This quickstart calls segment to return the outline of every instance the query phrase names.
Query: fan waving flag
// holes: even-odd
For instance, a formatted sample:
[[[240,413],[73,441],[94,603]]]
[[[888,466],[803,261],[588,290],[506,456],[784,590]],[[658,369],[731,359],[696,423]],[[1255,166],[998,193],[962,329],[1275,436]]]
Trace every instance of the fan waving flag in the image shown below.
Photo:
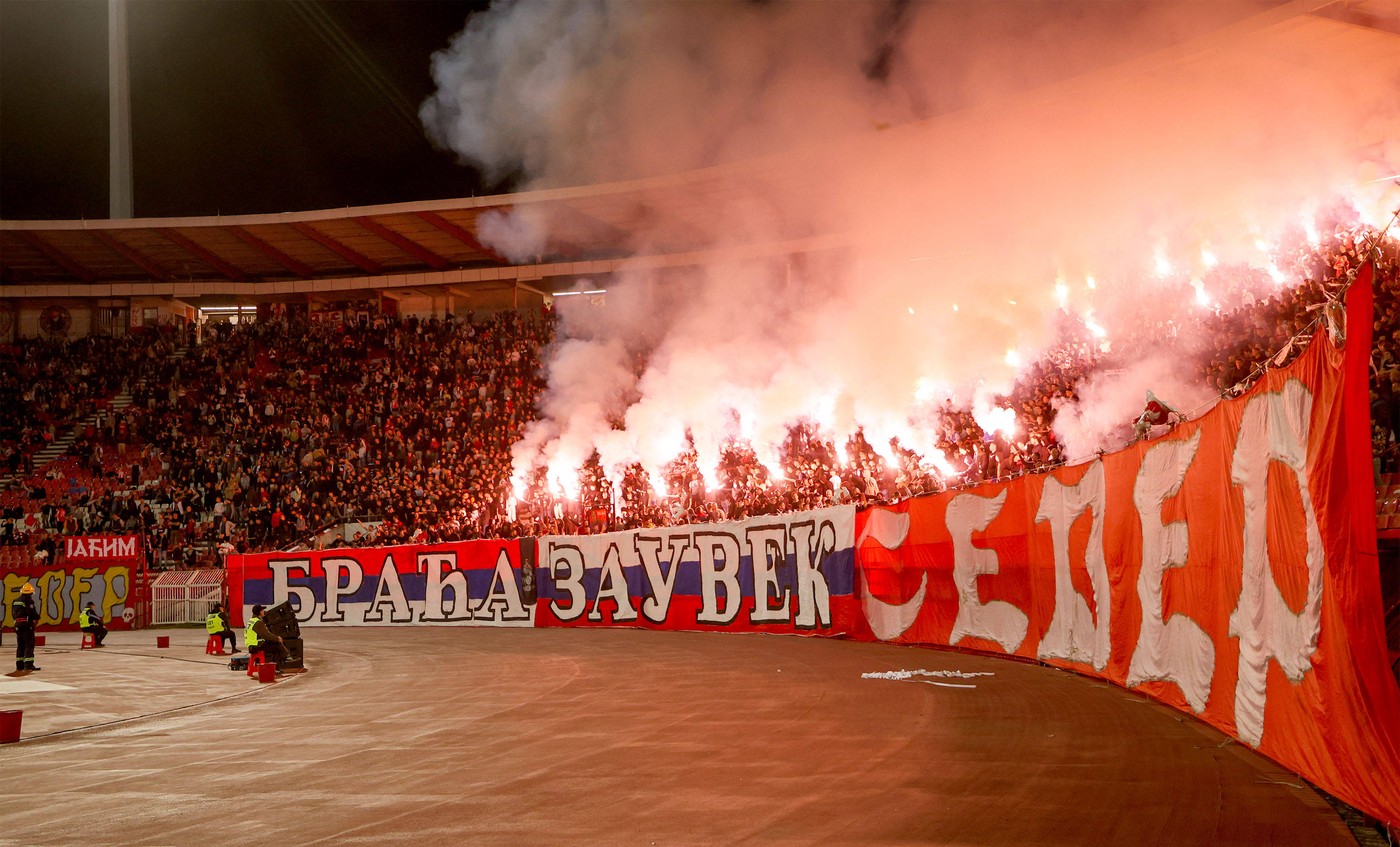
[[[1153,426],[1169,423],[1171,414],[1180,414],[1177,410],[1158,398],[1149,389],[1146,393],[1146,406],[1138,421]]]

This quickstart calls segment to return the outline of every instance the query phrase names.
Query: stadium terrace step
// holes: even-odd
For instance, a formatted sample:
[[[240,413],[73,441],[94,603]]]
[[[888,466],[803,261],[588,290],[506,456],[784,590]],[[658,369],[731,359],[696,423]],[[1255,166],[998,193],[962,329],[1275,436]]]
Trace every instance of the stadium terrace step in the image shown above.
[[[79,433],[96,424],[104,409],[93,413],[75,423],[72,427],[34,455],[32,473],[37,473],[53,462],[65,455],[77,439]],[[132,404],[133,398],[129,391],[124,391],[111,398],[107,407],[113,410],[124,409]],[[23,478],[26,474],[9,474],[0,477],[0,490],[6,489],[17,481]],[[177,351],[181,357],[184,351]]]

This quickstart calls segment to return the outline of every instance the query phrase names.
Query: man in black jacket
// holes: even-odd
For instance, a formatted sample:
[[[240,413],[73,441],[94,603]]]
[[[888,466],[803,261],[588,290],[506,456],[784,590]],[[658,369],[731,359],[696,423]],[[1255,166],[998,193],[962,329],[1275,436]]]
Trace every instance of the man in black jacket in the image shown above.
[[[16,662],[16,672],[31,672],[41,670],[35,664],[34,656],[35,642],[35,628],[39,619],[39,614],[34,602],[34,586],[27,582],[22,586],[20,595],[12,602],[11,612],[17,639]]]

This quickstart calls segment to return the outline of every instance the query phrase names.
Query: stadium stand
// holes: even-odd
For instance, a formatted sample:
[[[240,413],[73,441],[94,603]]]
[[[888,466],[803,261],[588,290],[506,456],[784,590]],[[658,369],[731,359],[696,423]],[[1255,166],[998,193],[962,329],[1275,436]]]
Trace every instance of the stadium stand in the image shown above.
[[[806,422],[791,427],[774,469],[762,463],[749,445],[729,444],[721,458],[718,488],[708,487],[691,448],[675,458],[658,482],[633,465],[615,487],[595,456],[580,469],[577,497],[550,488],[539,468],[518,501],[512,498],[510,454],[543,391],[542,357],[553,337],[553,314],[503,312],[483,318],[363,316],[343,322],[313,323],[274,309],[237,325],[211,321],[198,339],[193,327],[169,327],[119,338],[25,339],[1,351],[7,365],[0,392],[19,411],[0,431],[0,466],[9,474],[0,495],[0,565],[11,566],[58,554],[53,538],[72,533],[141,532],[155,566],[217,564],[220,550],[375,544],[603,530],[735,518],[843,503],[867,505],[1052,467],[1067,458],[1053,428],[1058,409],[1092,374],[1124,365],[1151,349],[1202,361],[1201,380],[1224,395],[1239,393],[1266,364],[1282,365],[1301,349],[1325,303],[1358,264],[1368,229],[1341,225],[1323,243],[1298,247],[1293,260],[1303,281],[1257,300],[1257,271],[1222,269],[1208,282],[1222,302],[1207,312],[1204,335],[1178,336],[1172,323],[1141,315],[1134,334],[1101,346],[1085,321],[1065,317],[1059,340],[998,403],[1016,412],[1017,435],[985,431],[970,409],[944,404],[936,444],[952,466],[940,468],[900,444],[871,445],[860,431],[840,446]],[[1400,320],[1396,241],[1381,243],[1373,372],[1378,529],[1400,531],[1400,408]],[[45,463],[41,451],[56,447],[61,457]],[[1176,295],[1190,297],[1190,282],[1182,279]]]

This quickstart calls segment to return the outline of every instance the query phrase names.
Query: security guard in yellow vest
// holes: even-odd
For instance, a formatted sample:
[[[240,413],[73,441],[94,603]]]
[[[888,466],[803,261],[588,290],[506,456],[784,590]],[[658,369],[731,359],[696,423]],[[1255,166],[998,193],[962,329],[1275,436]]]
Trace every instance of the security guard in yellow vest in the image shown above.
[[[212,636],[216,635],[220,637],[220,650],[226,641],[230,648],[230,652],[235,653],[239,652],[234,633],[230,628],[226,613],[222,609],[221,604],[215,602],[206,618],[206,630]]]
[[[252,607],[252,616],[245,630],[245,644],[250,656],[261,653],[263,662],[277,664],[288,655],[283,643],[283,639],[269,632],[262,619],[265,608],[261,603]]]
[[[92,634],[94,638],[94,646],[100,648],[105,646],[104,641],[108,631],[100,615],[96,610],[92,602],[88,602],[80,614],[79,624],[83,632]]]

